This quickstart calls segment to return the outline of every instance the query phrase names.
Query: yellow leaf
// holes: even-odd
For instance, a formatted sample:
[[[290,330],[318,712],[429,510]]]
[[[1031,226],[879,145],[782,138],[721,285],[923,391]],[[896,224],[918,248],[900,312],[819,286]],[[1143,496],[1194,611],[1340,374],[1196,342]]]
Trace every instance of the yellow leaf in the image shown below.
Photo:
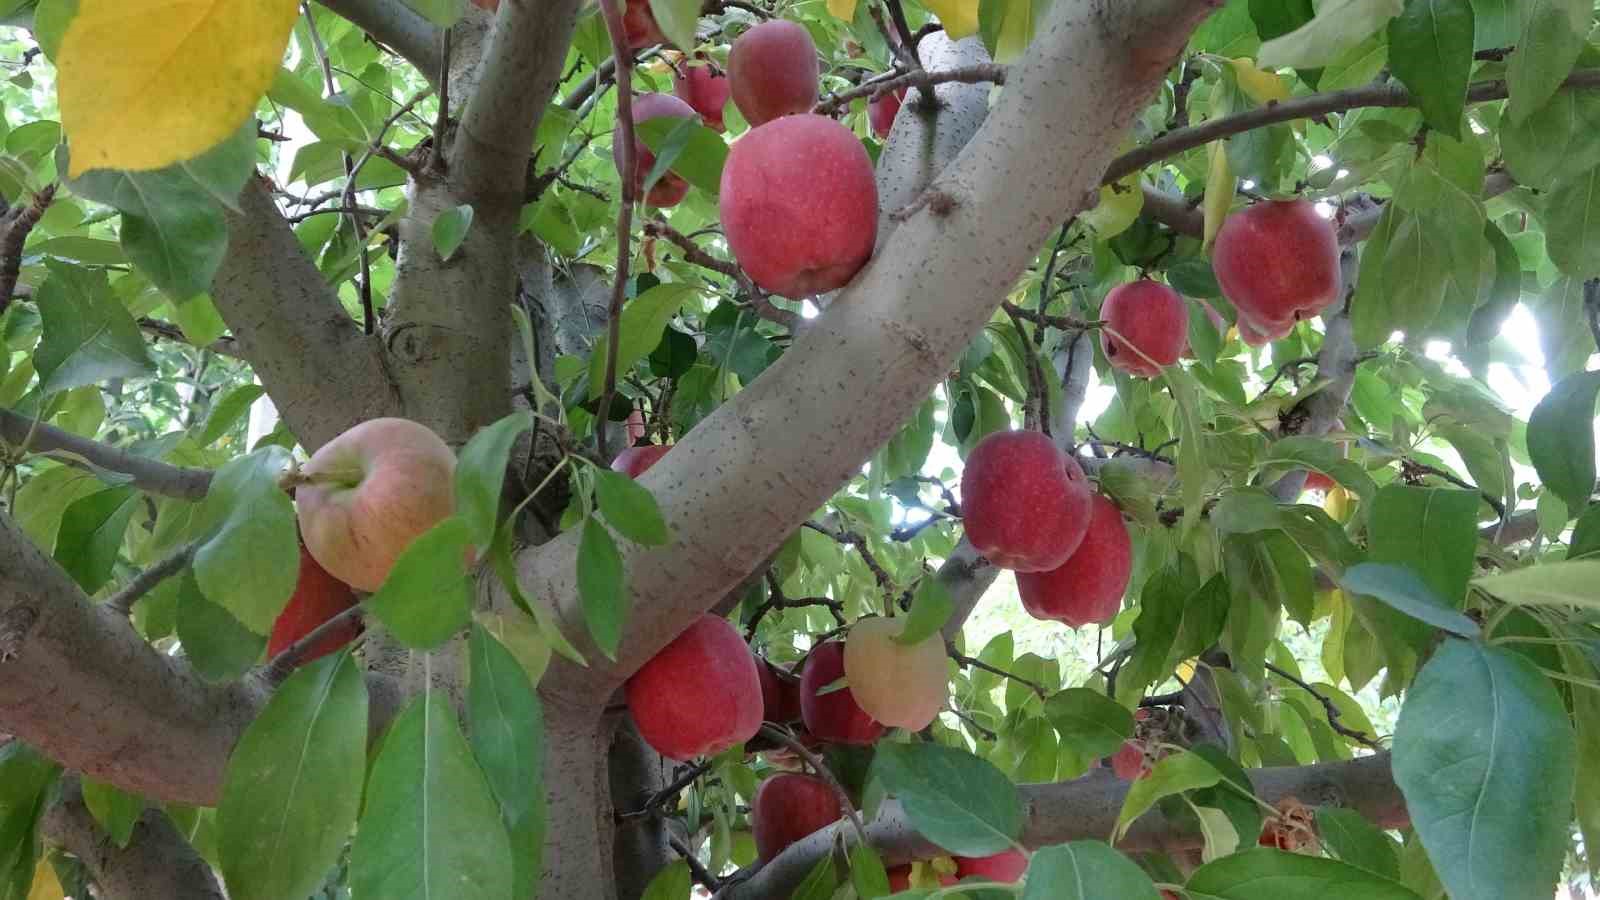
[[[856,0],[827,0],[827,8],[829,13],[842,21],[849,22],[853,20],[856,7]]]
[[[62,121],[71,145],[71,177],[95,168],[150,171],[193,158],[227,139],[252,112],[276,75],[297,13],[296,0],[82,0],[64,36],[57,60],[59,103]]]
[[[31,889],[26,900],[64,900],[64,890],[60,884],[53,867],[46,861],[41,861],[36,869]]]
[[[925,0],[924,5],[935,13],[944,27],[947,36],[952,42],[977,33],[979,27],[978,13],[980,0]]]
[[[1215,141],[1209,145],[1210,161],[1203,202],[1204,222],[1203,247],[1209,247],[1231,206],[1236,187],[1236,180],[1227,159],[1224,144],[1220,141]]]
[[[1109,239],[1126,230],[1138,217],[1143,208],[1144,195],[1139,183],[1139,172],[1109,185],[1102,185],[1098,204],[1094,208],[1080,213],[1078,218],[1093,228],[1102,239]]]
[[[1193,680],[1196,670],[1196,659],[1190,659],[1184,661],[1179,664],[1175,672],[1176,677],[1183,682],[1187,683]]]
[[[1229,64],[1233,69],[1241,90],[1256,103],[1264,105],[1270,102],[1287,100],[1289,96],[1289,88],[1277,74],[1256,67],[1251,59],[1247,58],[1228,59]]]

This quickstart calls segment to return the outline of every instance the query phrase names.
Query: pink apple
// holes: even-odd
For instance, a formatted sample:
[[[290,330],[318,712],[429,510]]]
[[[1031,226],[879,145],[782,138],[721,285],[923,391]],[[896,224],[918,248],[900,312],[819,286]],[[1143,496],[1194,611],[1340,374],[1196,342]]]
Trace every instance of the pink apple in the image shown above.
[[[683,59],[676,65],[674,73],[674,94],[684,101],[700,115],[708,127],[720,132],[725,130],[724,109],[729,100],[731,90],[730,81],[724,72],[707,61]]]
[[[656,93],[645,93],[632,98],[631,117],[635,124],[660,117],[694,118],[697,114],[686,102],[672,95]],[[643,200],[650,205],[664,208],[676,205],[687,195],[690,185],[682,177],[668,170],[660,176]],[[636,136],[634,159],[634,188],[636,195],[643,187],[644,183],[655,163],[655,157],[646,144]],[[619,171],[623,165],[621,141],[613,140],[613,156]]]
[[[907,90],[902,87],[870,101],[868,105],[868,116],[872,131],[880,141],[888,137],[897,114],[901,107]]]
[[[829,742],[852,744],[872,744],[887,730],[860,707],[848,686],[823,694],[818,693],[845,676],[844,645],[837,641],[828,641],[812,649],[803,666],[800,693],[802,717],[807,730],[818,739]]]
[[[958,856],[954,857],[958,878],[976,877],[987,882],[1016,883],[1027,870],[1029,862],[1028,857],[1019,851],[1013,849],[989,856],[975,858]]]
[[[1296,321],[1315,316],[1338,299],[1341,282],[1339,264],[1340,252],[1334,224],[1317,213],[1315,205],[1303,199],[1259,202],[1226,218],[1217,235],[1213,249],[1213,265],[1220,287],[1239,312],[1241,335],[1249,344],[1253,339],[1243,328],[1246,319],[1255,333],[1273,341],[1286,334]]]
[[[1016,579],[1023,606],[1034,618],[1060,621],[1074,628],[1090,624],[1108,625],[1120,610],[1123,596],[1131,577],[1132,543],[1118,507],[1105,497],[1096,493],[1093,497],[1089,526],[1080,545],[1062,565],[1050,571],[1018,573]]]
[[[817,103],[820,73],[817,49],[808,31],[797,23],[784,20],[770,20],[755,26],[735,40],[729,53],[728,70],[733,102],[753,128],[783,116],[807,113]]]
[[[1065,562],[1084,539],[1091,517],[1091,492],[1081,467],[1042,433],[1027,430],[991,433],[970,452],[962,478],[961,495],[966,536],[976,548],[996,566],[1020,572],[1049,571]]]
[[[1108,327],[1100,332],[1102,349],[1112,366],[1135,375],[1153,377],[1160,375],[1162,368],[1176,363],[1187,342],[1189,314],[1187,306],[1177,292],[1165,285],[1148,278],[1115,287],[1107,296],[1100,313]],[[1113,331],[1120,336],[1121,341],[1111,335]]]
[[[672,449],[672,443],[663,445],[638,445],[626,448],[619,452],[611,464],[610,468],[636,479],[641,476]]]

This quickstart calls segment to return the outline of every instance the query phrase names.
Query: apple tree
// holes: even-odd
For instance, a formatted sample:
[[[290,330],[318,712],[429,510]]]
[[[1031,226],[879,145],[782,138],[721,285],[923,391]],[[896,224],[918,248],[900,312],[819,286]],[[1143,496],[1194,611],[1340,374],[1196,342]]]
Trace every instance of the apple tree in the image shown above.
[[[1593,0],[195,0],[0,0],[0,340],[0,898],[687,898],[1540,898],[1589,888],[1600,833],[1600,502],[1595,501],[1600,285],[1600,61]]]

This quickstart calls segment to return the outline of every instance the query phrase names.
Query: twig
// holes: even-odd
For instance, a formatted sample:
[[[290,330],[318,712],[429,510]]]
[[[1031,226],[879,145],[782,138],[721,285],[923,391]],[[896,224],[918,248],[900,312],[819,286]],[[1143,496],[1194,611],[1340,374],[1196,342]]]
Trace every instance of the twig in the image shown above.
[[[285,221],[291,225],[299,223],[316,216],[327,214],[354,215],[363,215],[380,219],[391,211],[376,207],[358,206],[349,207],[341,206],[331,206],[313,209],[290,216],[285,216]]]
[[[946,646],[948,655],[961,666],[976,668],[1016,682],[1025,686],[1032,690],[1042,699],[1048,694],[1047,689],[1039,683],[999,668],[982,661],[978,658],[965,655],[958,650],[953,642],[947,641]]]
[[[31,202],[6,210],[0,218],[0,314],[4,314],[13,298],[20,271],[24,245],[28,235],[37,224],[53,200],[57,189],[56,184],[49,184],[35,194]]]
[[[819,523],[807,521],[805,526],[830,537],[839,543],[854,546],[867,566],[873,573],[881,589],[892,597],[894,593],[894,582],[869,549],[866,538],[859,533],[843,529],[835,531]]]
[[[198,542],[192,542],[181,547],[165,558],[149,566],[104,603],[108,609],[122,616],[129,616],[136,602],[162,582],[187,566],[198,548]]]
[[[353,620],[359,620],[364,614],[363,605],[358,603],[335,615],[282,651],[263,667],[263,678],[271,685],[279,685],[292,674],[297,665],[320,641],[340,628],[346,626]]]
[[[862,97],[873,99],[904,89],[915,87],[926,89],[942,83],[993,83],[1002,86],[1005,82],[1007,70],[1005,66],[992,63],[983,63],[939,71],[929,71],[917,68],[889,78],[868,80],[860,85],[841,91],[819,102],[812,111],[821,115],[834,115],[853,100]]]
[[[1022,341],[1027,371],[1028,391],[1025,406],[1024,427],[1030,430],[1038,430],[1047,436],[1051,434],[1047,391],[1037,352],[1030,345],[1029,337],[1015,303],[1006,303],[1004,307]]]
[[[1268,395],[1277,382],[1290,372],[1307,365],[1314,365],[1317,361],[1315,357],[1303,357],[1285,362],[1280,365],[1275,373],[1263,388],[1258,396],[1259,399]]]
[[[864,825],[850,798],[849,794],[824,762],[786,730],[771,724],[763,724],[760,734],[784,746],[799,757],[834,790],[843,809],[851,822],[863,846],[869,845]]]
[[[1142,698],[1139,703],[1140,708],[1148,708],[1169,706],[1180,703],[1184,696],[1182,691],[1165,694],[1153,695]]]
[[[1473,484],[1443,469],[1405,457],[1401,462],[1403,477],[1414,480],[1424,474],[1433,475],[1464,489],[1478,492],[1482,497],[1496,512],[1498,519],[1505,520],[1506,511],[1503,501],[1495,497]]]
[[[921,62],[918,54],[916,36],[910,31],[901,0],[884,0],[890,14],[890,18],[905,54],[908,58],[907,62],[916,70],[922,70]]]
[[[991,741],[999,740],[996,732],[978,723],[975,718],[961,710],[952,703],[947,709],[960,720],[986,740]]]
[[[1340,721],[1341,714],[1338,708],[1329,697],[1314,689],[1310,684],[1269,662],[1265,664],[1266,670],[1302,688],[1321,703],[1324,708],[1330,727],[1338,734],[1356,741],[1372,749],[1381,750],[1381,744],[1363,732],[1343,726]]]
[[[137,321],[140,329],[154,337],[188,345],[194,346],[179,326],[149,317],[140,317]],[[232,336],[224,335],[203,348],[210,352],[238,359],[239,352],[236,346],[236,340]]]
[[[1023,308],[1009,301],[1002,303],[1002,309],[1007,313],[1038,324],[1053,327],[1063,331],[1081,331],[1098,327],[1100,323],[1096,320],[1086,320],[1071,316],[1052,315],[1039,311]]]
[[[680,854],[687,864],[695,880],[713,893],[720,889],[721,882],[707,870],[690,849],[675,835],[670,835],[668,840],[671,847]]]
[[[1600,349],[1600,279],[1592,279],[1584,283],[1584,306],[1589,327],[1597,348]]]
[[[747,640],[753,639],[760,621],[771,611],[816,606],[826,606],[838,625],[846,624],[842,601],[825,597],[788,598],[784,593],[774,572],[770,570],[765,575],[769,590],[769,598],[757,608],[747,627]]]
[[[438,109],[435,123],[433,127],[433,141],[430,153],[429,167],[438,173],[445,169],[445,139],[449,121],[449,76],[451,64],[451,37],[452,29],[444,27],[441,31],[441,56],[439,70]]]
[[[622,15],[615,0],[599,0],[613,52],[615,80],[619,87],[616,105],[616,124],[614,140],[622,143],[618,159],[621,199],[616,228],[619,245],[612,295],[608,312],[608,332],[604,385],[597,416],[596,440],[600,458],[607,458],[607,436],[611,403],[616,389],[617,357],[620,340],[620,318],[625,296],[631,258],[632,215],[636,192],[636,150],[631,104],[632,55],[627,45]]]
[[[651,795],[639,809],[616,813],[615,818],[618,823],[651,815],[678,796],[686,788],[713,768],[713,760],[708,759],[698,764],[686,768],[673,782]]]

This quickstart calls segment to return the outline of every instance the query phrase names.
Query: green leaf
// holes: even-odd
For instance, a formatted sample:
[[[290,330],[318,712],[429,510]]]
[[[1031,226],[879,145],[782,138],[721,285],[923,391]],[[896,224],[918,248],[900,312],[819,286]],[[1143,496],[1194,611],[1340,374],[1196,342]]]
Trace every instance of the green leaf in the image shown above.
[[[1359,44],[1404,9],[1404,0],[1329,0],[1323,3],[1312,20],[1294,31],[1263,43],[1258,54],[1258,64],[1268,70],[1281,67],[1314,68],[1334,62],[1347,50]]]
[[[1473,569],[1476,546],[1476,516],[1482,499],[1476,492],[1456,489],[1416,487],[1390,484],[1380,490],[1369,510],[1370,532],[1369,557],[1372,562],[1409,566],[1435,594],[1452,608],[1459,609],[1464,601],[1467,583]],[[1407,617],[1380,613],[1381,626],[1420,651],[1429,639],[1428,631]]]
[[[661,546],[670,542],[670,535],[656,500],[649,491],[633,479],[623,474],[594,466],[595,489],[600,511],[608,523],[625,538],[643,546]]]
[[[1600,503],[1591,503],[1578,518],[1573,528],[1567,555],[1568,560],[1600,556]]]
[[[1394,740],[1393,772],[1414,826],[1449,894],[1459,900],[1532,900],[1552,895],[1567,846],[1574,786],[1575,737],[1557,689],[1526,657],[1506,649],[1448,640],[1416,677],[1401,709]]]
[[[440,28],[451,28],[463,15],[465,10],[463,0],[404,0],[405,4]]]
[[[1520,122],[1546,104],[1555,94],[1578,60],[1591,26],[1593,11],[1592,0],[1524,0],[1517,4],[1521,10],[1521,32],[1515,41],[1516,47],[1506,60],[1506,78],[1509,89],[1508,117],[1512,123]]]
[[[143,376],[154,370],[138,325],[111,292],[104,271],[90,270],[47,259],[48,278],[36,291],[36,304],[43,323],[43,334],[32,361],[40,377],[40,390],[47,394],[117,378]]]
[[[286,449],[270,445],[224,464],[216,473],[198,514],[205,527],[198,532],[211,535],[195,554],[193,566],[197,584],[207,599],[227,610],[245,626],[258,634],[267,635],[294,590],[298,578],[300,557],[294,508],[287,494],[278,486],[278,478],[290,461]]]
[[[631,300],[624,306],[619,323],[619,337],[616,369],[619,377],[647,355],[661,342],[663,330],[690,297],[698,294],[698,289],[690,283],[663,283],[650,288]],[[602,336],[595,344],[591,355],[589,371],[590,396],[598,397],[604,383],[608,337]]]
[[[1398,847],[1385,833],[1354,810],[1323,805],[1315,810],[1315,821],[1317,832],[1324,846],[1342,861],[1392,880],[1400,879]]]
[[[499,804],[500,813],[511,840],[516,898],[533,896],[540,874],[547,811],[544,783],[545,733],[542,708],[524,669],[510,651],[480,626],[473,626],[469,638],[470,674],[467,709],[473,752]]]
[[[0,746],[0,895],[10,900],[24,900],[28,884],[23,884],[17,893],[4,894],[8,887],[5,883],[8,866],[15,865],[31,884],[36,843],[36,823],[53,793],[51,789],[60,774],[59,767],[19,740],[14,740]]]
[[[1098,758],[1113,755],[1134,733],[1134,716],[1127,708],[1098,692],[1084,688],[1071,688],[1052,695],[1045,702],[1044,713],[1060,734],[1060,739],[1085,757]]]
[[[1031,858],[1021,900],[1157,900],[1159,895],[1149,877],[1131,860],[1103,842],[1086,840],[1038,849]]]
[[[1593,608],[1600,607],[1600,593],[1596,593],[1596,585],[1600,583],[1600,560],[1585,559],[1542,563],[1503,573],[1474,579],[1474,584],[1506,601],[1522,605],[1576,606]]]
[[[1171,646],[1177,635],[1183,616],[1185,598],[1189,595],[1192,581],[1176,564],[1161,569],[1148,580],[1140,594],[1139,615],[1134,621],[1133,628],[1136,641],[1134,653],[1118,677],[1118,698],[1129,703],[1128,698],[1141,696],[1145,687],[1164,678],[1170,671],[1167,665]]]
[[[111,785],[96,781],[85,776],[80,780],[84,803],[95,820],[118,847],[126,849],[131,838],[133,830],[144,811],[146,804],[144,798],[123,791]]]
[[[1211,900],[1315,900],[1335,897],[1339,900],[1420,900],[1415,893],[1399,883],[1339,861],[1258,847],[1206,863],[1192,874],[1186,886],[1189,896]]]
[[[1501,145],[1507,166],[1519,183],[1542,189],[1553,188],[1557,182],[1574,180],[1600,164],[1600,96],[1591,90],[1560,91],[1547,103],[1516,123],[1503,121],[1500,133]]]
[[[1184,504],[1183,528],[1185,533],[1198,522],[1208,474],[1203,451],[1202,426],[1197,408],[1199,389],[1193,378],[1180,367],[1174,366],[1166,369],[1163,374],[1175,402],[1178,419],[1178,466],[1181,498]]]
[[[464,241],[473,221],[474,211],[470,204],[462,204],[442,211],[433,222],[431,234],[435,248],[441,259],[447,262],[452,258]]]
[[[63,511],[54,545],[54,558],[87,593],[94,594],[110,580],[113,567],[119,556],[129,521],[137,506],[140,494],[130,487],[115,487],[72,500]]]
[[[830,900],[838,884],[838,876],[831,854],[822,856],[809,871],[791,895],[790,900]],[[674,900],[683,895],[674,895]]]
[[[1597,395],[1600,391],[1600,372],[1587,372],[1567,377],[1556,384],[1534,409],[1529,418],[1527,432],[1527,445],[1530,458],[1544,486],[1556,493],[1574,510],[1585,507],[1594,491],[1596,479],[1596,455],[1594,428]]]
[[[370,771],[365,803],[351,852],[349,882],[353,896],[371,898],[432,898],[436,900],[487,900],[512,897],[513,877],[511,849],[496,800],[459,729],[456,716],[445,697],[431,691],[413,701],[391,725]]]
[[[929,576],[921,580],[914,596],[913,603],[902,632],[893,639],[897,642],[909,646],[917,644],[937,634],[949,620],[954,611],[954,602],[942,582],[937,577]]]
[[[385,582],[366,602],[367,610],[387,627],[394,637],[409,647],[425,650],[439,647],[468,625],[471,611],[472,581],[465,562],[473,541],[472,528],[459,516],[451,516],[415,539],[399,557]]]
[[[1556,183],[1551,190],[1542,220],[1545,227],[1546,245],[1550,258],[1563,273],[1585,279],[1600,276],[1600,166],[1570,180]]]
[[[1221,533],[1251,533],[1277,529],[1279,525],[1279,506],[1275,498],[1259,487],[1248,487],[1230,491],[1222,496],[1211,510],[1210,521]]]
[[[265,394],[265,389],[259,384],[243,384],[232,389],[214,404],[204,426],[195,441],[197,448],[206,448],[232,429],[237,422],[248,413],[253,403]]]
[[[692,119],[660,117],[635,124],[635,135],[657,156],[657,166],[672,170],[709,197],[716,198],[720,190],[721,175],[728,153],[728,146],[721,134]]]
[[[577,562],[577,576],[580,598],[590,632],[596,643],[607,657],[613,659],[620,643],[622,627],[628,613],[629,600],[623,560],[610,534],[597,518],[590,516],[583,523]]]
[[[1364,501],[1371,501],[1377,490],[1376,484],[1361,464],[1344,457],[1339,447],[1327,440],[1306,436],[1289,436],[1273,442],[1268,449],[1265,461],[1298,463],[1306,468],[1322,472],[1353,492]]]
[[[519,410],[478,431],[460,451],[455,474],[456,514],[469,525],[473,546],[487,548],[497,532],[504,479],[512,447],[519,436],[532,427],[533,419],[531,412]]]
[[[676,859],[656,873],[646,888],[641,900],[683,900],[691,896],[693,886],[692,873],[686,860]]]
[[[1362,247],[1355,296],[1352,303],[1351,321],[1354,340],[1363,348],[1378,346],[1387,341],[1394,329],[1389,309],[1391,304],[1391,289],[1385,281],[1387,272],[1385,263],[1391,241],[1402,223],[1412,217],[1395,202],[1386,204],[1374,229]]]
[[[1032,0],[982,0],[979,4],[979,22],[981,37],[994,62],[1002,64],[1011,62],[1020,57],[1031,41],[1036,25],[1036,14]]]
[[[1148,774],[1132,783],[1126,796],[1116,824],[1115,834],[1118,841],[1127,833],[1129,827],[1162,798],[1187,791],[1214,786],[1220,781],[1221,775],[1214,766],[1200,755],[1185,751],[1168,756],[1158,761]]]
[[[858,843],[852,847],[849,854],[851,881],[860,900],[875,900],[889,895],[892,891],[884,864],[876,852],[871,848]]]
[[[535,620],[541,636],[551,649],[578,666],[587,666],[586,659],[561,632],[546,606],[531,603],[522,590],[512,551],[515,528],[508,521],[500,527],[490,551],[490,561],[497,577],[518,608],[527,613]]]
[[[321,658],[296,670],[273,694],[264,709],[247,729],[229,758],[217,813],[218,853],[230,896],[242,900],[273,900],[314,895],[338,861],[359,813],[366,766],[368,697],[362,671],[348,651]]]
[[[702,6],[700,0],[649,0],[649,7],[662,32],[669,42],[682,49],[689,50],[696,46],[695,28]]]
[[[1429,127],[1459,139],[1467,86],[1473,62],[1474,10],[1469,0],[1407,0],[1403,12],[1388,23],[1391,69],[1411,92]]]
[[[266,638],[246,627],[225,608],[207,599],[198,586],[191,570],[183,576],[178,593],[176,631],[189,663],[202,678],[212,682],[228,682],[244,674],[261,656],[266,644]]]
[[[1475,637],[1481,632],[1476,622],[1457,611],[1454,606],[1443,599],[1409,567],[1383,563],[1362,563],[1346,571],[1339,583],[1345,590],[1380,600],[1392,608],[1420,621],[1465,637]]]
[[[923,836],[952,853],[970,856],[990,855],[1011,848],[1022,827],[1022,804],[1015,785],[994,765],[963,750],[921,742],[908,744],[880,743],[873,765],[873,776],[881,780],[886,790],[898,798],[911,822]]]

